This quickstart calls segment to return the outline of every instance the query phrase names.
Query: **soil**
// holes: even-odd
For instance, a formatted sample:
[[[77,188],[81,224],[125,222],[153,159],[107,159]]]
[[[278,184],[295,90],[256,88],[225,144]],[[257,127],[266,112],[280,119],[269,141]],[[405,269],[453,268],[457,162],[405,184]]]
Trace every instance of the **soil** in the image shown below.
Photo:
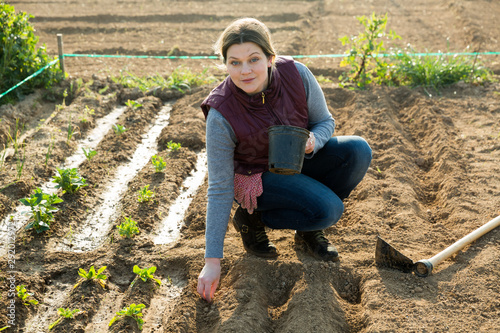
[[[131,99],[143,105],[139,108],[127,107],[117,122],[128,130],[119,137],[111,130],[96,147],[97,155],[77,168],[88,184],[74,194],[58,192],[62,200],[49,231],[40,233],[22,228],[11,239],[2,241],[2,248],[14,247],[15,263],[5,254],[1,264],[0,328],[9,325],[10,301],[15,299],[15,320],[5,332],[45,332],[58,317],[57,308],[81,309],[74,319],[63,319],[53,332],[138,332],[137,323],[130,318],[120,319],[111,327],[107,325],[116,312],[133,303],[145,303],[143,332],[500,332],[500,231],[493,230],[438,265],[426,279],[375,264],[375,246],[378,235],[414,261],[429,258],[500,214],[500,86],[497,82],[473,85],[460,82],[437,91],[419,88],[373,86],[359,91],[338,88],[338,77],[342,72],[338,58],[300,58],[316,74],[332,80],[321,83],[330,110],[337,123],[335,135],[362,135],[373,148],[373,162],[365,178],[345,202],[345,212],[338,224],[325,231],[342,256],[338,263],[326,263],[315,260],[294,246],[292,230],[270,230],[269,236],[281,253],[276,260],[265,260],[245,253],[239,235],[230,226],[226,235],[221,283],[211,305],[196,294],[197,277],[203,266],[207,181],[198,189],[184,217],[179,240],[160,246],[153,241],[158,226],[173,205],[205,144],[204,119],[199,105],[216,83],[183,93],[173,90],[154,94],[121,87],[110,78],[126,70],[138,75],[168,75],[179,65],[197,71],[205,69],[220,80],[225,75],[213,60],[186,60],[91,58],[66,58],[67,80],[51,91],[39,90],[16,104],[0,107],[0,147],[9,143],[8,133],[14,133],[17,118],[24,141],[17,154],[9,150],[0,169],[0,220],[8,220],[21,198],[28,197],[35,188],[45,185],[101,118]],[[227,1],[54,1],[9,1],[17,9],[34,15],[33,24],[50,54],[57,54],[56,33],[63,33],[65,53],[147,55],[211,55],[211,44],[227,24],[241,16],[255,16],[269,25],[280,54],[332,54],[345,52],[338,37],[357,34],[360,27],[353,16],[388,13],[389,27],[419,50],[438,51],[499,51],[500,3],[495,1],[426,0],[404,1]],[[158,154],[168,163],[165,171],[157,173],[150,162],[131,179],[103,244],[90,251],[61,251],[56,242],[70,244],[81,223],[98,208],[109,181],[113,180],[119,166],[126,164],[165,102],[172,104],[169,122],[158,139]],[[73,288],[79,279],[79,267],[87,270],[93,265],[96,269],[106,266],[106,288],[90,281]],[[162,283],[139,281],[132,287],[134,264],[142,268],[157,266],[156,276]],[[137,222],[141,233],[130,239],[120,237],[117,228],[125,215]],[[11,284],[24,286],[40,304],[28,306],[9,295]],[[151,202],[138,203],[137,191],[147,184],[156,194]],[[499,75],[499,56],[484,56],[479,60]],[[174,152],[166,146],[170,140],[183,146]],[[77,130],[68,141],[68,123]],[[18,170],[24,154],[25,162],[20,177]]]

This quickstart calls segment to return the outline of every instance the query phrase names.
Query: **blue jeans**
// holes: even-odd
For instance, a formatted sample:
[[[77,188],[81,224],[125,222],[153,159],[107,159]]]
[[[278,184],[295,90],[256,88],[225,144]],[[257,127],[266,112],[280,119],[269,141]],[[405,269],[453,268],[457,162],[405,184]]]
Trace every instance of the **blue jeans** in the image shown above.
[[[344,209],[343,201],[365,176],[372,159],[372,151],[368,144],[363,138],[356,136],[339,136],[331,138],[311,159],[304,159],[301,175],[283,175],[266,172],[262,174],[263,188],[263,193],[257,200],[258,207],[256,211],[262,212],[262,221],[269,227],[275,229],[291,229],[301,231],[309,231],[322,230],[336,223],[342,216]]]

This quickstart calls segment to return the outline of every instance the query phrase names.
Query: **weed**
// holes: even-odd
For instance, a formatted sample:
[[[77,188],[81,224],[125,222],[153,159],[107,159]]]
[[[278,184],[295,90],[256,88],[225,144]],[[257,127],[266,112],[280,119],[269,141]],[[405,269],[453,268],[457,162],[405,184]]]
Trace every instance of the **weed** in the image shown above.
[[[142,104],[134,100],[128,100],[125,104],[130,108],[134,110],[138,110],[137,109],[143,106]]]
[[[38,305],[39,302],[35,299],[27,299],[33,296],[33,293],[28,293],[25,287],[25,285],[20,285],[16,287],[17,295],[20,298],[24,305],[28,306],[31,305]]]
[[[24,212],[24,214],[31,213],[31,217],[33,220],[26,226],[25,230],[34,229],[38,233],[45,231],[50,229],[50,223],[54,221],[53,213],[59,210],[52,205],[54,205],[64,201],[55,194],[50,195],[42,192],[41,188],[37,188],[32,195],[28,198],[23,198],[18,200],[24,205],[30,207],[30,211]]]
[[[384,77],[388,66],[389,65],[378,56],[386,50],[383,43],[382,38],[387,37],[392,40],[401,38],[391,30],[388,35],[386,34],[387,14],[383,16],[378,16],[372,13],[371,17],[361,16],[355,17],[363,26],[364,30],[357,35],[350,38],[346,36],[339,38],[343,46],[347,45],[350,47],[340,64],[341,67],[350,66],[351,70],[344,76],[339,77],[341,87],[345,87],[348,83],[352,83],[356,88],[363,88],[373,81],[377,82],[380,77]],[[372,65],[373,61],[376,64]]]
[[[448,56],[444,54],[436,56],[414,56],[418,53],[409,45],[404,49],[395,49],[391,56],[393,62],[390,67],[388,74],[382,82],[391,85],[422,86],[432,88],[436,91],[443,86],[462,81],[472,83],[482,83],[486,81],[491,81],[494,74],[475,59],[463,56]]]
[[[208,74],[208,68],[204,69],[201,73],[197,74],[192,72],[188,69],[180,67],[173,71],[171,75],[165,79],[165,78],[157,74],[153,76],[145,77],[139,77],[129,72],[124,73],[120,72],[120,77],[112,77],[113,81],[122,85],[128,88],[138,88],[142,91],[147,91],[151,89],[165,88],[178,90],[182,92],[185,90],[189,90],[193,87],[212,83],[216,81],[214,77]]]
[[[128,130],[123,126],[118,124],[114,124],[113,127],[114,131],[116,135],[120,135],[124,133],[124,132]]]
[[[138,192],[138,202],[144,203],[142,202],[147,202],[154,197],[154,192],[149,190],[149,186],[151,186],[148,184],[141,188]]]
[[[73,193],[77,191],[82,187],[87,186],[86,181],[78,172],[77,168],[71,168],[63,169],[57,168],[58,175],[55,176],[52,182],[57,183],[56,188],[62,188],[64,192]]]
[[[74,286],[73,289],[76,289],[82,282],[87,281],[94,281],[98,283],[104,290],[105,288],[105,280],[108,279],[106,275],[101,273],[108,267],[104,266],[102,267],[96,272],[93,265],[92,265],[87,273],[83,268],[79,268],[79,272],[78,274],[83,278],[80,278]]]
[[[140,232],[138,227],[137,226],[137,222],[128,217],[124,217],[125,221],[123,222],[119,225],[117,227],[119,230],[119,234],[124,237],[128,238],[132,238],[135,234],[139,234]]]
[[[167,143],[167,148],[174,152],[179,150],[181,147],[181,143],[176,143],[171,140]]]
[[[166,167],[166,162],[163,161],[163,158],[157,155],[153,155],[155,156],[152,156],[152,163],[155,168],[155,172],[158,173],[163,171]]]
[[[127,316],[132,318],[137,322],[138,326],[138,327],[141,331],[144,323],[144,321],[142,318],[143,314],[142,313],[142,309],[144,309],[146,305],[142,304],[137,304],[132,303],[129,307],[126,307],[116,313],[116,314],[111,320],[109,324],[109,327],[113,325],[120,317]]]
[[[74,317],[74,314],[80,311],[79,309],[70,310],[69,308],[66,309],[62,308],[58,308],[58,314],[60,317],[53,323],[49,325],[49,330],[53,329],[56,325],[60,323],[64,318],[71,319],[75,318]]]
[[[90,162],[93,157],[97,154],[97,151],[93,150],[90,148],[86,151],[82,146],[82,151],[83,151],[86,158],[89,162]]]

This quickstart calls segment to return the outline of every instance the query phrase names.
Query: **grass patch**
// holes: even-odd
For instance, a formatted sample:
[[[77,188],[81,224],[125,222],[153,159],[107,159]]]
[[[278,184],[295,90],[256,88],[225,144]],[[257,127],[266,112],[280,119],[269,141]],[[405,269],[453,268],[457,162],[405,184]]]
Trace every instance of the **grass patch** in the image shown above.
[[[127,88],[138,88],[143,92],[153,89],[161,88],[174,89],[183,92],[192,88],[212,83],[217,79],[208,73],[207,69],[205,69],[200,73],[195,73],[188,69],[181,67],[174,69],[171,75],[166,78],[158,74],[151,76],[143,77],[139,77],[129,72],[121,72],[119,77],[112,77],[113,81],[122,85]]]

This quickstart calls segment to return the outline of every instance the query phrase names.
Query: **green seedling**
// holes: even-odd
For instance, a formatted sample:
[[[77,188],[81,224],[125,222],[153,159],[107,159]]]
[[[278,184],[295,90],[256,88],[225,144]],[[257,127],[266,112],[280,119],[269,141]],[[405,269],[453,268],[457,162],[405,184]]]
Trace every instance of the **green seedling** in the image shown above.
[[[83,151],[86,158],[89,162],[90,162],[93,157],[97,154],[97,151],[93,150],[90,148],[87,150],[85,150],[82,146],[82,151]]]
[[[28,306],[31,305],[38,305],[39,302],[35,299],[27,299],[33,296],[33,293],[28,293],[25,287],[25,285],[20,285],[16,287],[17,295],[20,298],[24,305]]]
[[[137,322],[138,326],[138,327],[141,331],[144,323],[144,321],[142,318],[143,314],[142,313],[142,309],[144,309],[146,305],[142,304],[137,304],[132,303],[129,307],[124,308],[116,313],[116,314],[111,320],[109,324],[109,327],[113,325],[120,317],[127,316],[132,318]]]
[[[177,143],[172,141],[171,139],[167,144],[167,148],[172,151],[178,151],[181,147],[181,143]]]
[[[124,132],[128,130],[123,126],[118,124],[114,124],[113,127],[114,131],[116,135],[120,135],[124,133]]]
[[[134,285],[138,278],[145,282],[149,279],[150,279],[156,282],[161,286],[161,280],[155,278],[153,275],[157,269],[155,265],[149,268],[140,269],[137,265],[134,265],[133,270],[133,272],[138,275],[137,276],[131,284],[131,288]]]
[[[22,133],[23,128],[24,130],[24,125],[21,126],[19,123],[19,119],[16,118],[16,123],[15,130],[13,134],[11,134],[10,129],[8,133],[7,131],[8,140],[11,142],[14,149],[14,156],[17,156],[20,144],[19,139]]]
[[[54,142],[55,138],[54,134],[51,134],[50,138],[49,147],[48,145],[47,151],[45,155],[45,166],[47,166],[49,160],[54,146]]]
[[[99,90],[98,91],[99,94],[101,95],[108,91],[109,89],[109,85],[106,85],[105,87]]]
[[[22,156],[17,155],[16,162],[16,170],[17,180],[20,180],[22,176],[22,174],[24,167],[26,159],[25,149],[27,149],[24,146]]]
[[[37,188],[32,195],[28,198],[18,199],[22,204],[30,208],[31,210],[23,213],[31,213],[31,217],[32,221],[26,226],[25,230],[34,229],[38,233],[45,231],[50,229],[50,223],[54,221],[53,213],[57,212],[59,210],[52,205],[59,203],[64,201],[55,194],[50,195],[43,193],[41,189]]]
[[[117,227],[119,230],[119,234],[124,237],[128,238],[132,238],[135,235],[140,233],[139,229],[137,226],[137,222],[127,217],[124,217],[125,221],[123,222],[119,225]]]
[[[96,272],[93,265],[92,265],[87,273],[83,268],[79,268],[79,272],[78,274],[83,278],[80,278],[74,286],[73,289],[76,289],[82,282],[87,281],[93,281],[98,283],[104,290],[105,288],[105,281],[108,277],[106,275],[101,273],[108,267],[104,266],[102,267]]]
[[[130,108],[134,110],[135,110],[143,106],[141,103],[139,103],[134,100],[128,100],[125,104]]]
[[[148,184],[141,188],[138,192],[138,202],[144,203],[142,202],[147,202],[154,197],[154,192],[149,190],[149,186],[151,186]]]
[[[87,122],[89,117],[94,115],[95,114],[95,110],[88,107],[88,105],[85,105],[85,109],[84,110],[83,115],[80,116],[80,121],[84,123]]]
[[[163,171],[166,167],[166,162],[163,161],[162,157],[158,156],[159,155],[155,155],[153,156],[152,157],[152,163],[155,168],[155,172],[158,173]]]
[[[66,192],[70,193],[74,193],[82,187],[87,186],[86,181],[78,172],[77,168],[71,168],[63,169],[57,168],[58,175],[54,177],[53,183],[57,183],[56,188],[62,188]]]
[[[69,308],[66,309],[62,308],[58,308],[58,314],[60,317],[53,323],[49,325],[49,330],[53,329],[56,325],[57,325],[65,318],[69,319],[73,319],[74,318],[74,314],[80,311],[79,309],[70,310]]]

